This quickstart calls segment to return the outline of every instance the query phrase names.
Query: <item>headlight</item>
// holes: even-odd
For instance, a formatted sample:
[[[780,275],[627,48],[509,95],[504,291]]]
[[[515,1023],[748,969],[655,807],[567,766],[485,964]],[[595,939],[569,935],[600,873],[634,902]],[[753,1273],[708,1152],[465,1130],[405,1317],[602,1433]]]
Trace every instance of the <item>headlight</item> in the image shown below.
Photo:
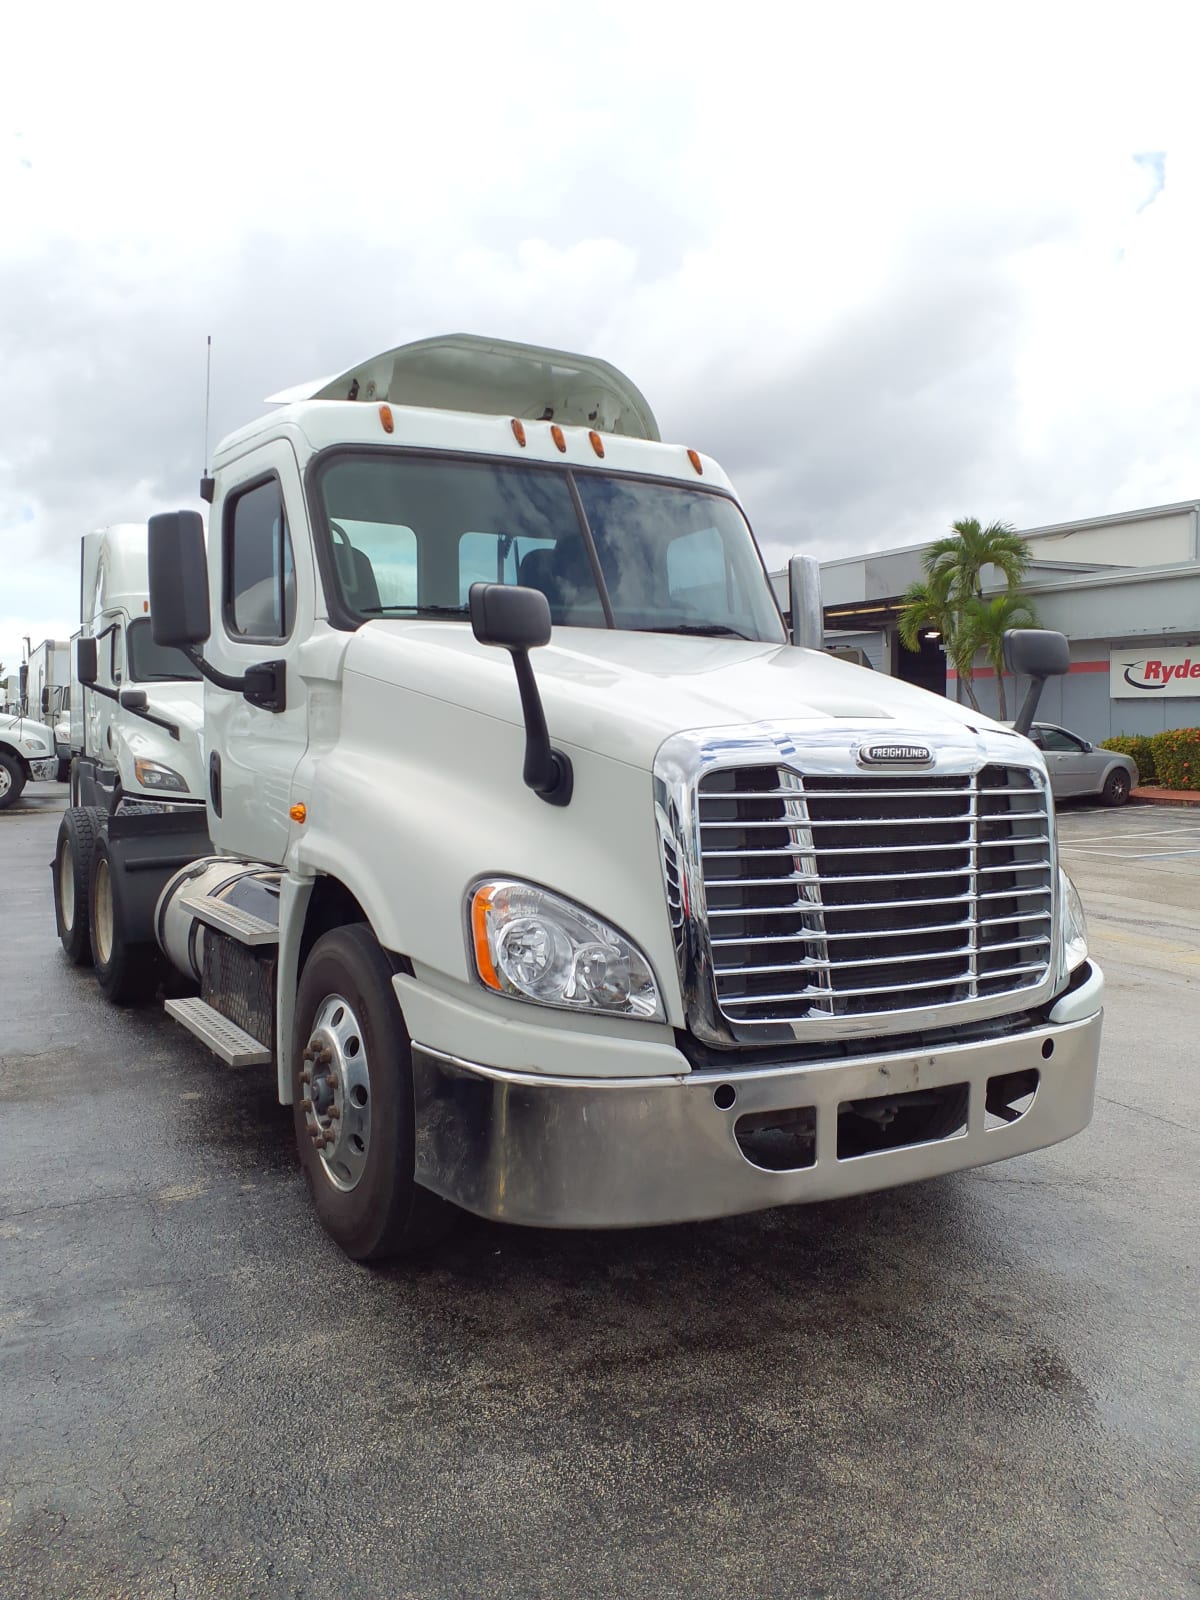
[[[469,898],[469,925],[473,959],[480,981],[495,992],[553,1006],[654,1020],[666,1020],[649,962],[631,942],[595,915],[548,891],[516,881],[496,880],[477,884]]]
[[[1086,920],[1081,900],[1077,890],[1066,872],[1060,869],[1059,877],[1060,885],[1061,931],[1064,970],[1071,972],[1087,958],[1088,952]]]
[[[161,763],[142,759],[135,759],[134,765],[135,775],[138,783],[147,789],[187,792],[187,783],[180,774]]]

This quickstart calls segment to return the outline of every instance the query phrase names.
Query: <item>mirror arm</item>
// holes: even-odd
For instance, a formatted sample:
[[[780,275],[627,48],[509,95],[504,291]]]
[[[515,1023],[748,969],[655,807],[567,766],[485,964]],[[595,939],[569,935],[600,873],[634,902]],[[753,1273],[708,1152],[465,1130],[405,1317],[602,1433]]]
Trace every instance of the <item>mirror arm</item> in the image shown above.
[[[1032,726],[1045,682],[1045,677],[1036,676],[1031,678],[1022,703],[1013,724],[1015,732],[1027,736]]]
[[[235,693],[241,693],[249,703],[272,712],[282,712],[286,707],[286,661],[279,660],[257,663],[240,676],[226,674],[211,666],[195,646],[179,646],[182,652],[204,678],[219,688]]]
[[[171,721],[148,711],[129,707],[124,707],[134,715],[167,731],[175,741],[180,741],[180,730],[178,725]]]
[[[516,674],[526,730],[526,744],[523,774],[524,783],[548,803],[560,806],[569,804],[573,791],[573,769],[568,755],[551,746],[543,707],[528,652],[523,649],[510,649]]]

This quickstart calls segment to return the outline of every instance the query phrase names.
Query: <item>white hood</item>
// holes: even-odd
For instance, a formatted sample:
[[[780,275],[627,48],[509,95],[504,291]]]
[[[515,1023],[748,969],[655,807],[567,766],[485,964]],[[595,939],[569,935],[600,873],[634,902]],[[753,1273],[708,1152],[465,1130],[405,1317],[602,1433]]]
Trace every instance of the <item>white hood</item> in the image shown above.
[[[969,728],[1011,733],[981,714],[905,683],[813,651],[741,640],[557,627],[550,645],[531,654],[552,740],[650,769],[662,741],[678,732],[771,722],[797,727],[876,724],[912,733]],[[515,675],[506,651],[478,645],[466,623],[374,621],[358,630],[347,648],[344,670],[523,725]]]
[[[55,754],[55,742],[53,730],[41,723],[28,717],[0,715],[0,732],[21,749],[22,753],[34,759],[42,759]]]

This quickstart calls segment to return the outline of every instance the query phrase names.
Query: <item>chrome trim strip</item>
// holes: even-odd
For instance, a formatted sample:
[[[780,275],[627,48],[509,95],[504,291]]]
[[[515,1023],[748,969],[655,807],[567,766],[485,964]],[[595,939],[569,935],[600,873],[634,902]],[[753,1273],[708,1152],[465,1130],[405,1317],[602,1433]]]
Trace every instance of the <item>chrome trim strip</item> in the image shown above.
[[[1059,879],[1056,837],[1052,825],[1035,839],[1018,841],[1046,851],[1037,860],[997,867],[980,865],[979,848],[990,843],[977,837],[957,847],[972,854],[972,900],[957,896],[863,903],[856,910],[962,903],[965,912],[990,900],[1045,896],[1049,904],[1051,952],[1042,981],[996,995],[976,992],[982,984],[1030,969],[975,974],[975,995],[957,1002],[846,1016],[831,1015],[832,990],[810,991],[803,998],[812,1002],[805,1015],[752,1022],[731,1019],[718,1005],[710,924],[722,917],[745,915],[740,909],[706,907],[699,784],[716,770],[750,766],[790,767],[808,778],[861,777],[854,753],[864,741],[909,742],[904,730],[850,723],[802,730],[765,722],[736,727],[678,733],[667,739],[656,755],[653,778],[655,811],[685,1014],[689,1028],[702,1041],[716,1048],[874,1036],[952,1026],[1044,1004],[1066,980],[1059,970]],[[964,727],[935,735],[917,734],[913,740],[932,749],[933,763],[920,769],[923,787],[872,790],[872,799],[929,798],[928,778],[944,778],[948,787],[934,791],[940,799],[963,799],[962,814],[932,820],[958,824],[996,820],[978,814],[979,797],[1037,796],[1038,808],[1012,812],[1019,820],[1054,818],[1045,766],[1032,750],[1016,756],[1010,738]],[[784,800],[784,816],[772,824],[791,833],[796,870],[785,878],[730,880],[747,887],[787,887],[797,892],[797,904],[762,908],[761,915],[800,916],[813,943],[827,938],[805,789],[797,786],[738,792],[738,798]],[[991,765],[1027,771],[1029,784],[1010,788],[979,787],[979,772]],[[992,873],[1044,873],[1049,882],[995,893],[987,887]],[[962,869],[888,875],[915,884],[964,875]],[[813,790],[813,799],[859,799],[860,789]],[[878,875],[838,877],[839,884],[878,881]]]

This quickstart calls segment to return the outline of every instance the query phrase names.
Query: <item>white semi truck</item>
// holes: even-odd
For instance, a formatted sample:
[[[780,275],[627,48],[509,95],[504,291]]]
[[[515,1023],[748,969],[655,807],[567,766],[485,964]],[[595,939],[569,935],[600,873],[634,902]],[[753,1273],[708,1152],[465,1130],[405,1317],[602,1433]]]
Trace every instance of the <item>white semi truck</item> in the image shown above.
[[[81,630],[74,638],[75,671],[68,692],[71,807],[61,827],[54,865],[55,908],[60,937],[73,962],[87,965],[93,954],[86,908],[94,844],[108,815],[175,815],[203,829],[205,780],[202,741],[203,692],[199,671],[183,653],[155,642],[152,630],[147,571],[147,531],[145,523],[113,525],[84,535],[81,542]],[[156,977],[147,969],[124,979],[131,999]]]
[[[71,756],[70,742],[71,646],[69,641],[45,640],[30,651],[27,665],[26,702],[25,709],[39,721],[53,730],[58,767],[57,778],[61,781],[68,781]]]
[[[1090,1121],[1101,1025],[1102,974],[1089,958],[1079,899],[1058,864],[1052,802],[1042,756],[1024,736],[958,705],[824,655],[812,561],[792,563],[792,642],[730,481],[712,458],[663,441],[635,385],[604,361],[456,335],[405,347],[367,361],[224,439],[201,491],[212,504],[208,543],[193,511],[150,520],[150,597],[155,641],[184,652],[204,677],[206,814],[114,815],[98,832],[87,885],[96,973],[113,999],[147,991],[167,966],[193,986],[166,1008],[229,1065],[273,1068],[321,1223],[352,1257],[370,1261],[430,1243],[459,1208],[517,1223],[579,1228],[667,1223],[870,1191],[1021,1154],[1075,1134]],[[1042,679],[1066,668],[1063,637],[1031,632],[1011,638],[1011,662],[1032,680],[1020,723],[1028,727]]]
[[[0,811],[15,806],[28,782],[53,780],[58,776],[59,766],[55,748],[54,730],[33,718],[23,714],[18,710],[16,714],[0,714]]]

